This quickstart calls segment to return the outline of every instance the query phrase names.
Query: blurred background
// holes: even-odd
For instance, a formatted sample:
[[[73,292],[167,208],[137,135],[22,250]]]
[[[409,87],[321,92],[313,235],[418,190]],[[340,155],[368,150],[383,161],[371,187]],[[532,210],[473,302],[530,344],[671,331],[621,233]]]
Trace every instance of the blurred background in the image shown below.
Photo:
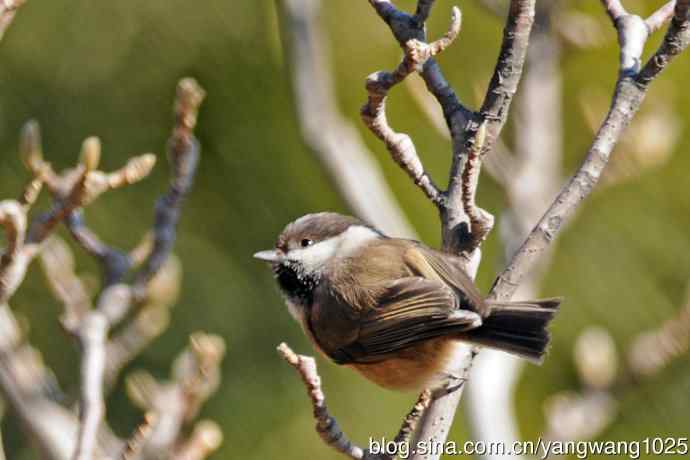
[[[221,335],[228,342],[221,387],[202,412],[221,425],[226,441],[212,458],[281,459],[339,458],[317,438],[304,388],[294,371],[278,357],[274,347],[286,340],[297,353],[312,354],[312,348],[285,309],[268,268],[250,257],[255,251],[268,248],[286,223],[305,213],[321,210],[350,211],[300,132],[279,4],[269,0],[164,0],[101,2],[78,0],[31,1],[22,7],[0,46],[0,197],[16,197],[28,176],[16,152],[20,126],[31,117],[42,123],[45,155],[58,169],[74,164],[83,138],[96,134],[103,140],[103,169],[117,169],[132,155],[152,151],[162,159],[172,123],[171,108],[177,79],[193,75],[208,92],[196,130],[204,150],[194,189],[184,206],[176,249],[184,269],[182,291],[168,330],[131,365],[163,377],[193,331],[202,330]],[[690,360],[687,353],[687,300],[690,271],[690,163],[688,139],[690,94],[687,90],[690,55],[680,57],[653,86],[638,120],[618,149],[609,175],[558,241],[550,266],[540,283],[541,296],[563,295],[566,301],[553,327],[552,352],[542,367],[528,366],[521,371],[514,398],[521,439],[532,439],[555,430],[554,421],[594,393],[609,395],[604,424],[584,437],[621,440],[660,436],[687,436],[690,423]],[[328,40],[339,109],[358,129],[411,223],[425,243],[440,244],[439,220],[434,209],[359,120],[359,108],[365,100],[364,78],[373,71],[394,69],[402,53],[384,25],[364,1],[332,0],[324,3],[319,19]],[[570,174],[582,159],[607,108],[617,71],[616,35],[597,1],[568,1],[553,15],[562,82],[561,112],[552,115],[562,119],[562,176]],[[368,437],[393,436],[416,395],[382,391],[352,373],[318,358],[330,409],[351,439],[365,445]],[[499,48],[503,20],[475,1],[461,2],[464,22],[459,40],[438,59],[462,100],[475,108],[491,74]],[[74,395],[78,382],[78,351],[57,320],[61,307],[49,292],[37,263],[12,301],[13,310],[30,324],[29,338],[56,373],[61,385]],[[105,196],[87,211],[89,222],[104,239],[123,248],[133,247],[151,224],[153,201],[167,185],[167,163],[161,160],[148,180]],[[409,86],[394,89],[388,111],[393,127],[412,136],[430,174],[443,185],[451,159],[448,141],[423,110]],[[675,350],[662,365],[643,372],[630,357],[641,334],[662,331],[667,320],[676,325]],[[120,385],[108,402],[108,419],[119,434],[127,435],[142,418]],[[485,293],[505,260],[498,229],[487,240],[477,282]],[[1,425],[8,459],[37,459],[10,413]],[[500,217],[510,203],[501,184],[486,173],[479,188],[479,205]],[[445,33],[453,1],[438,0],[428,27],[432,38]],[[449,439],[466,440],[470,435],[461,410]],[[663,1],[626,1],[629,10],[648,14]],[[510,149],[521,126],[512,115],[502,137]],[[98,274],[98,266],[78,252],[79,272]],[[399,0],[397,5],[411,11],[416,2]],[[612,372],[603,383],[591,375]],[[648,45],[652,51],[663,33],[658,33]]]

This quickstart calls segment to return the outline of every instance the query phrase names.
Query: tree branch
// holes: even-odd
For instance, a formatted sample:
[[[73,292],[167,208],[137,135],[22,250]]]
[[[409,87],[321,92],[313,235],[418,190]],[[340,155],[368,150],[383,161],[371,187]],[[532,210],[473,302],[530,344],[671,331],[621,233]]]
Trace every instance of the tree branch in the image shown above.
[[[281,343],[277,349],[282,358],[290,364],[301,376],[311,401],[317,432],[327,446],[355,460],[393,460],[396,456],[383,453],[372,453],[352,443],[339,426],[336,420],[329,412],[325,402],[325,395],[321,386],[321,381],[314,358],[297,354],[285,343]],[[408,443],[418,424],[431,402],[431,394],[430,390],[424,390],[420,395],[412,409],[404,419],[400,429],[394,440],[394,444]]]
[[[316,431],[325,443],[337,451],[353,459],[358,460],[369,458],[366,450],[353,444],[341,429],[333,416],[331,416],[325,403],[325,396],[321,387],[321,379],[318,373],[314,358],[296,354],[283,342],[277,349],[279,353],[300,375],[305,385],[312,404],[316,423]]]
[[[220,365],[225,353],[225,345],[223,339],[218,336],[197,332],[190,337],[189,347],[180,354],[173,365],[171,381],[159,382],[146,371],[139,371],[128,376],[126,383],[129,397],[137,406],[146,411],[146,421],[127,444],[122,458],[127,460],[160,459],[162,453],[170,454],[170,458],[184,458],[184,452],[199,454],[199,442],[205,439],[214,441],[205,445],[207,454],[219,446],[221,438],[207,430],[202,430],[201,434],[213,434],[213,440],[204,437],[182,440],[181,431],[185,424],[193,420],[202,405],[217,389],[220,382]],[[201,426],[196,428],[208,427],[208,423],[200,422]]]
[[[557,193],[562,181],[560,167],[563,150],[561,106],[562,90],[559,39],[553,26],[553,17],[561,7],[553,3],[542,3],[537,9],[520,92],[514,103],[514,155],[498,161],[510,160],[502,166],[508,168],[502,182],[509,206],[502,213],[499,230],[505,261],[509,260]],[[515,356],[495,350],[482,350],[474,364],[464,404],[473,438],[489,442],[504,442],[509,444],[521,438],[515,408],[516,391],[521,372],[527,365]],[[536,270],[532,270],[520,285],[515,297],[521,299],[538,298],[539,286],[551,260],[551,250],[542,256]],[[488,460],[504,458],[488,452],[480,457]],[[497,155],[495,150],[487,158],[486,162]],[[515,460],[526,457],[518,456]]]
[[[645,18],[645,22],[649,30],[650,34],[658,30],[672,18],[675,13],[676,0],[671,0],[664,5],[646,19]]]
[[[146,177],[155,163],[155,157],[149,153],[132,159],[122,168],[110,174],[97,170],[100,157],[100,140],[88,137],[83,143],[79,161],[76,166],[57,175],[43,157],[39,128],[36,122],[26,123],[20,139],[20,154],[25,165],[34,177],[18,200],[0,201],[0,223],[6,231],[7,247],[0,259],[0,391],[44,457],[51,460],[113,458],[113,452],[122,453],[125,445],[111,433],[104,421],[104,378],[114,379],[121,368],[160,328],[125,327],[114,342],[107,342],[109,330],[127,314],[134,300],[147,300],[147,306],[133,324],[152,318],[151,311],[167,306],[177,298],[177,288],[169,285],[179,283],[179,270],[163,268],[177,265],[175,259],[169,259],[181,200],[190,188],[198,156],[198,144],[192,134],[203,92],[192,79],[181,81],[176,104],[176,122],[170,145],[170,154],[174,172],[170,190],[157,207],[155,243],[149,252],[147,240],[130,255],[107,246],[83,222],[82,209],[106,191],[132,184]],[[22,282],[30,263],[39,254],[48,280],[55,295],[66,306],[62,321],[64,327],[78,338],[82,347],[80,423],[71,412],[55,401],[59,391],[52,373],[42,362],[39,353],[23,341],[22,332],[7,303]],[[219,363],[224,351],[223,340],[217,337],[196,335],[192,338],[192,348],[177,361],[175,371],[176,381],[175,392],[183,402],[178,431],[166,431],[179,446],[173,457],[187,460],[204,458],[219,445],[221,439],[217,431],[213,437],[208,423],[199,424],[190,438],[183,440],[178,432],[182,422],[188,422],[196,415],[200,406],[216,389],[220,380]],[[91,308],[89,292],[74,272],[74,259],[69,249],[60,239],[47,239],[61,221],[66,223],[77,243],[103,264],[105,282],[95,309]],[[36,200],[44,182],[53,198],[52,208],[27,225],[27,213]],[[5,0],[0,6],[0,38],[14,15],[14,11],[23,1]],[[135,299],[132,288],[119,282],[130,268],[141,263],[144,257],[147,262],[133,285],[140,298]]]
[[[614,24],[622,17],[628,14],[627,13],[620,0],[601,0],[605,8],[607,13]]]
[[[511,0],[506,23],[504,28],[502,45],[496,66],[483,103],[480,111],[483,119],[487,120],[487,139],[482,151],[486,153],[491,151],[507,118],[511,102],[516,91],[521,78],[535,14],[535,0]]]
[[[412,140],[408,135],[396,132],[389,126],[385,112],[385,103],[388,92],[394,86],[402,81],[411,73],[422,68],[429,59],[449,46],[458,35],[461,23],[461,16],[460,11],[457,7],[453,9],[451,25],[446,35],[442,38],[430,44],[424,43],[416,39],[410,39],[404,46],[405,57],[396,69],[392,72],[378,72],[371,75],[367,78],[366,86],[368,93],[368,102],[363,106],[361,113],[363,121],[376,136],[384,142],[395,162],[412,178],[415,183],[437,207],[442,207],[444,200],[444,196],[425,171]]]
[[[686,49],[690,41],[690,27],[688,19],[689,0],[678,0],[675,5],[673,18],[662,43],[654,55],[649,60],[637,76],[636,80],[638,84],[646,86],[663,71],[671,60]]]
[[[493,217],[476,206],[475,199],[479,172],[484,154],[493,150],[505,121],[522,72],[535,14],[535,2],[531,0],[512,0],[510,4],[500,55],[482,107],[478,112],[473,112],[463,106],[443,75],[431,52],[426,55],[417,52],[433,49],[426,41],[424,20],[428,17],[433,2],[418,1],[416,15],[408,14],[397,9],[390,0],[370,0],[370,4],[389,27],[404,52],[404,61],[392,72],[378,72],[367,79],[368,100],[362,111],[364,122],[376,136],[383,140],[393,157],[438,208],[441,214],[444,250],[460,254],[465,259],[467,272],[474,276],[481,256],[479,246],[493,224]],[[391,130],[385,117],[385,100],[390,89],[415,71],[420,73],[429,91],[440,105],[453,142],[453,153],[448,192],[442,192],[425,172],[410,137]],[[632,78],[639,73],[642,48],[650,31],[667,16],[666,9],[653,15],[646,21],[626,13],[619,2],[604,2],[619,32],[621,66],[613,107],[593,146],[592,152],[596,157],[573,181],[574,185],[565,196],[577,202],[588,193],[596,180],[591,180],[603,167],[601,158],[608,156],[615,140],[622,132],[622,128],[632,116],[632,108],[641,102],[644,86]],[[446,439],[462,390],[446,395],[437,395],[424,415],[414,441],[442,442]],[[491,293],[492,298],[509,298],[517,287],[523,273],[513,282],[513,262],[524,258],[533,264],[537,258],[523,245],[506,270],[500,275]],[[665,58],[679,53],[677,32],[668,36],[658,53],[662,56],[657,67],[663,68]],[[455,374],[463,381],[467,377],[477,350],[468,347]],[[557,213],[552,220],[541,220],[556,229],[543,232],[544,247],[534,250],[540,254],[562,225],[564,216]],[[673,18],[683,17],[684,10],[676,5]],[[351,442],[341,452],[352,455]],[[679,29],[683,26],[674,19],[671,28]],[[535,238],[536,229],[527,240],[527,244]],[[444,44],[449,44],[454,35],[450,34]],[[558,200],[553,206],[562,206],[562,202]]]
[[[154,247],[144,266],[137,275],[132,287],[119,284],[109,284],[102,292],[96,309],[87,313],[80,323],[77,333],[83,350],[80,415],[81,423],[74,460],[89,460],[93,458],[98,430],[105,413],[105,406],[103,397],[106,368],[106,343],[110,328],[125,316],[134,302],[145,299],[149,282],[159,271],[171,252],[175,239],[175,228],[179,217],[181,201],[191,187],[199,155],[198,143],[193,135],[199,106],[205,94],[193,79],[183,79],[178,86],[175,107],[175,124],[169,144],[169,159],[173,168],[173,175],[169,192],[157,202]],[[156,161],[152,155],[133,159],[122,170],[107,177],[108,187],[113,188],[135,182],[147,175]],[[96,167],[98,155],[85,147],[82,163],[87,171]],[[104,257],[108,250],[100,259],[106,267],[111,259]],[[103,249],[104,245],[92,244],[89,247]],[[123,277],[126,271],[119,274],[118,278]]]
[[[0,5],[0,40],[2,39],[7,29],[11,24],[16,14],[18,8],[22,6],[27,0],[4,0]]]
[[[204,90],[191,77],[179,81],[174,109],[175,115],[175,123],[172,136],[168,142],[168,158],[172,168],[172,178],[168,192],[157,201],[155,213],[153,249],[141,270],[137,273],[133,286],[134,295],[137,300],[143,299],[146,294],[146,285],[161,268],[171,253],[175,240],[177,223],[179,219],[181,204],[191,188],[199,159],[200,151],[199,143],[193,133],[196,124],[199,107],[205,96]]]
[[[531,269],[584,198],[589,195],[600,178],[614,148],[625,128],[638,110],[648,89],[648,85],[661,69],[645,78],[645,69],[638,74],[633,73],[635,66],[630,67],[631,62],[639,61],[647,35],[643,20],[637,16],[628,15],[618,17],[614,24],[618,30],[621,56],[620,72],[610,109],[595,138],[582,165],[562,190],[504,270],[498,275],[490,294],[491,298],[506,300],[511,298],[526,273]],[[688,2],[680,2],[676,7],[676,14],[657,55],[661,53],[666,56],[662,69],[671,58],[685,49],[690,41],[690,35],[687,17]],[[665,54],[669,43],[678,45],[671,54]],[[611,7],[610,2],[604,2],[609,12]],[[660,62],[654,56],[649,62]],[[680,22],[677,18],[685,18],[685,22]],[[645,33],[641,32],[640,25],[645,28]],[[640,54],[627,54],[634,50]],[[619,11],[614,7],[614,12]]]

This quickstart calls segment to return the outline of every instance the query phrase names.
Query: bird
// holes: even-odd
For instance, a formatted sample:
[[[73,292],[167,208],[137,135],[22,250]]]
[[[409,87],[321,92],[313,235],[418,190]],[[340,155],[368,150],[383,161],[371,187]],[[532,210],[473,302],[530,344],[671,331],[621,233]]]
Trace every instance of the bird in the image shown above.
[[[562,298],[511,302],[485,299],[463,267],[463,258],[433,249],[416,240],[391,237],[359,219],[329,211],[305,215],[288,224],[280,234],[273,249],[257,252],[253,257],[270,264],[291,316],[298,322],[316,349],[337,364],[349,367],[381,387],[401,391],[440,388],[452,378],[463,342],[505,351],[539,364],[543,361],[550,339],[547,327],[557,312]]]

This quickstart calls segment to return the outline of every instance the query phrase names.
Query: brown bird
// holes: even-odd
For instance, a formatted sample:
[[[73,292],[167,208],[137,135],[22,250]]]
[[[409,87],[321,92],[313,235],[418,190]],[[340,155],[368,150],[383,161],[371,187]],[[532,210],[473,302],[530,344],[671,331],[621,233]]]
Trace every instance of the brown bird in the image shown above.
[[[514,354],[540,364],[550,339],[546,327],[557,311],[561,299],[508,302],[495,302],[484,299],[470,277],[466,274],[458,257],[432,249],[417,241],[389,237],[358,219],[334,213],[318,213],[304,216],[289,224],[279,236],[275,249],[258,252],[254,257],[271,263],[279,285],[286,298],[289,311],[300,324],[317,349],[337,363],[351,367],[372,381],[386,388],[405,390],[440,387],[447,382],[461,341],[487,346]]]

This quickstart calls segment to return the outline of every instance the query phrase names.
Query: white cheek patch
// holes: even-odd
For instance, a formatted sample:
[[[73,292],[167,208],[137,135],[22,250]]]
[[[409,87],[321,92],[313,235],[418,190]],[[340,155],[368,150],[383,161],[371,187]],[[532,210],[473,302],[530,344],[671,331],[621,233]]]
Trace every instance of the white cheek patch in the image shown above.
[[[337,238],[339,241],[339,251],[338,256],[345,257],[361,247],[368,242],[372,240],[380,237],[380,234],[367,227],[357,225],[351,227]]]
[[[309,247],[291,250],[288,254],[289,259],[300,261],[307,271],[317,271],[323,267],[326,263],[334,257],[338,258],[342,257],[346,257],[369,241],[381,237],[378,233],[371,229],[363,226],[352,226],[340,235],[314,244]]]

